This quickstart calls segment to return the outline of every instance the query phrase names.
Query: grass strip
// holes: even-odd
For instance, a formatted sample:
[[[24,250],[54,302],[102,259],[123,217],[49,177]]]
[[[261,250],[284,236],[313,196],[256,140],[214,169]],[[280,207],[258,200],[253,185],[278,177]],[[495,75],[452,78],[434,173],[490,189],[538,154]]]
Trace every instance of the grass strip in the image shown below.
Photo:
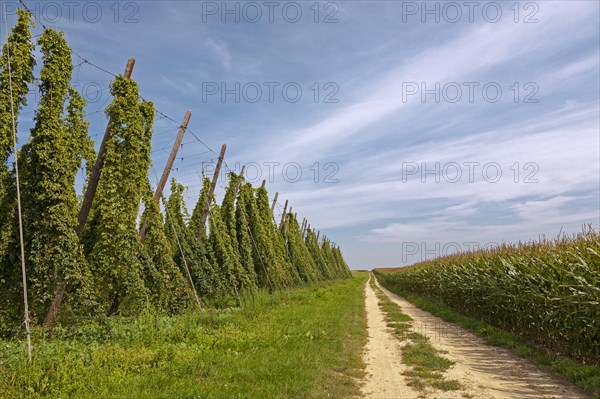
[[[154,398],[159,399],[210,398],[348,398],[360,393],[356,378],[363,376],[362,350],[366,341],[366,316],[364,306],[364,285],[367,273],[355,273],[353,278],[278,292],[271,295],[261,291],[244,299],[245,308],[189,314],[171,317],[150,315],[134,318],[110,318],[105,323],[89,325],[73,330],[55,330],[51,335],[39,328],[34,335],[34,360],[28,366],[22,340],[0,341],[0,398]]]

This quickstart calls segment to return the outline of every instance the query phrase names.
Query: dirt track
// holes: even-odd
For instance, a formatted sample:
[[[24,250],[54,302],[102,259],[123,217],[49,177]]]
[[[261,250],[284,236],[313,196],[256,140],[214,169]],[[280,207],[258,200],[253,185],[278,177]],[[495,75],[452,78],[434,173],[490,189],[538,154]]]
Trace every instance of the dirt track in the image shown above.
[[[415,307],[407,301],[379,286],[391,300],[401,306],[403,312],[413,318],[413,328],[420,333],[427,336],[434,347],[447,352],[444,356],[457,363],[445,373],[446,378],[459,380],[465,388],[460,391],[433,391],[419,392],[408,386],[402,373],[408,367],[401,363],[401,343],[386,325],[374,291],[367,282],[366,287],[366,305],[369,340],[366,347],[365,358],[367,365],[367,374],[362,389],[363,397],[371,399],[410,399],[417,398],[446,399],[463,398],[500,399],[587,399],[591,397],[539,367],[528,362],[506,349],[487,345],[476,335],[455,325],[447,323],[432,315]]]
[[[368,341],[366,346],[365,361],[367,365],[367,377],[362,390],[364,398],[376,399],[389,398],[410,398],[417,397],[416,391],[406,385],[402,372],[406,370],[406,366],[401,361],[400,343],[396,337],[392,335],[391,329],[387,327],[382,313],[378,305],[378,298],[368,282],[366,288],[366,301],[368,336]]]

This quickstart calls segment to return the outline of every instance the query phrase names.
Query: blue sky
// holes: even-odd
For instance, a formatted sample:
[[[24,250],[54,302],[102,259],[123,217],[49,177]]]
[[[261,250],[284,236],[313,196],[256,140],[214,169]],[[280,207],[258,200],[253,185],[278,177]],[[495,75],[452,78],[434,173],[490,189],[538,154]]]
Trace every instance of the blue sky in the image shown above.
[[[258,184],[266,178],[271,197],[278,191],[281,205],[288,198],[294,210],[340,246],[352,268],[393,267],[460,250],[500,243],[581,231],[583,225],[600,223],[600,5],[597,1],[474,2],[470,7],[463,2],[352,1],[324,2],[207,2],[195,1],[43,2],[25,1],[43,23],[65,31],[69,43],[81,56],[115,74],[123,70],[128,56],[136,56],[135,77],[143,95],[177,123],[157,115],[152,157],[157,174],[161,174],[179,123],[187,109],[194,111],[189,129],[214,152],[227,142],[227,166],[234,170],[248,163],[248,177]],[[74,70],[74,81],[89,101],[90,136],[99,141],[107,122],[102,109],[110,99],[108,88],[111,76],[85,63]],[[201,168],[214,162],[215,155],[188,132],[171,175],[187,186],[188,208],[192,208],[198,196]],[[20,118],[20,143],[25,142],[33,113],[28,108]],[[13,24],[16,1],[5,1],[9,28]],[[2,42],[7,32],[3,14]]]

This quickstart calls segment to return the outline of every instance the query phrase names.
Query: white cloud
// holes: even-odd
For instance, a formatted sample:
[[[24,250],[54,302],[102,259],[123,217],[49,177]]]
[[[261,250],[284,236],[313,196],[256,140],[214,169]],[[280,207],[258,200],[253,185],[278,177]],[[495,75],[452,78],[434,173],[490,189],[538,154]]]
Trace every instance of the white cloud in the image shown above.
[[[393,149],[363,162],[346,164],[339,184],[288,184],[276,187],[298,207],[307,213],[323,227],[351,226],[392,217],[413,216],[405,214],[406,204],[413,202],[435,201],[446,200],[465,203],[462,207],[451,207],[446,210],[447,214],[466,217],[473,215],[479,204],[489,202],[501,202],[533,197],[546,198],[577,190],[592,190],[597,187],[600,168],[598,153],[600,142],[596,126],[598,117],[593,115],[593,106],[566,109],[547,120],[551,124],[568,127],[549,130],[547,124],[539,123],[537,116],[519,122],[518,126],[506,126],[491,133],[486,132],[466,138],[455,138],[436,143],[426,143],[407,148]],[[436,162],[440,164],[440,170],[452,161],[461,165],[463,176],[458,183],[449,183],[443,179],[454,177],[441,174],[438,184],[433,176],[425,176],[425,183],[418,177],[402,181],[402,165],[407,162],[417,163],[421,169],[421,162],[427,162],[427,168],[431,170]],[[500,165],[503,175],[497,183],[488,182],[482,178],[483,165],[494,162]],[[475,182],[469,183],[469,168],[463,165],[467,162],[478,162],[479,166],[473,167]],[[538,183],[525,183],[527,177]],[[518,161],[518,177],[514,167]],[[526,167],[527,162],[532,162],[535,166]],[[571,122],[578,118],[579,124]],[[493,177],[490,169],[489,180]],[[519,132],[510,136],[509,132]],[[521,125],[528,129],[520,130]]]
[[[577,17],[586,12],[586,8],[579,6],[571,7],[563,4],[544,7],[544,17],[548,22],[543,27],[550,25],[553,32],[551,36],[546,29],[539,26],[533,28],[524,24],[518,25],[507,20],[497,24],[474,25],[466,34],[456,39],[432,48],[427,48],[416,57],[392,69],[387,75],[364,80],[364,85],[371,94],[357,102],[341,108],[326,118],[300,129],[283,132],[280,140],[276,140],[273,145],[251,150],[262,153],[273,153],[275,147],[279,153],[284,153],[291,159],[296,159],[307,153],[314,157],[325,156],[335,150],[339,144],[364,132],[369,127],[389,116],[419,102],[418,96],[409,97],[404,103],[401,93],[401,82],[439,82],[460,81],[461,77],[471,78],[477,73],[529,54],[537,49],[552,45],[555,35],[566,29],[573,29],[569,25],[576,23]]]
[[[536,240],[544,231],[553,236],[560,232],[573,234],[581,231],[584,225],[598,222],[598,211],[593,209],[584,210],[574,213],[569,212],[564,215],[555,207],[564,202],[564,198],[554,198],[546,201],[523,203],[513,206],[524,219],[508,223],[502,223],[474,224],[467,220],[449,221],[442,217],[404,223],[391,223],[379,228],[372,229],[360,239],[369,242],[400,243],[412,242],[433,244],[438,243],[445,245],[452,242],[460,243],[477,242],[481,246],[491,243],[526,241]]]
[[[204,42],[204,43],[208,48],[212,52],[219,62],[226,70],[230,70],[231,68],[232,55],[231,54],[226,43],[218,38],[212,37],[207,37]]]

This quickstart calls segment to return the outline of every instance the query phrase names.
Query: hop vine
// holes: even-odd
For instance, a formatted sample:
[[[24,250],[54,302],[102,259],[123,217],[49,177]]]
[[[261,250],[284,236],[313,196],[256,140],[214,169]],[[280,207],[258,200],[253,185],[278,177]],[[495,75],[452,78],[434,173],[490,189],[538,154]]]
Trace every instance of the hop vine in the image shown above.
[[[150,163],[150,153],[154,107],[151,102],[140,102],[137,82],[119,76],[111,83],[111,90],[114,100],[106,109],[106,113],[110,118],[109,130],[110,136],[106,144],[105,160],[88,224],[84,233],[86,252],[96,279],[96,286],[103,309],[112,315],[120,311],[124,314],[135,314],[145,307],[149,299],[149,292],[144,283],[144,267],[142,257],[142,247],[139,240],[136,222]]]
[[[28,12],[18,9],[16,25],[12,28],[0,55],[0,325],[8,326],[14,318],[14,300],[20,288],[19,275],[15,272],[12,261],[6,258],[10,255],[9,248],[14,247],[15,243],[11,242],[14,237],[15,198],[16,198],[14,177],[7,163],[13,151],[13,125],[18,128],[18,117],[23,106],[27,105],[26,96],[29,90],[28,86],[34,81],[33,69],[36,64],[33,54],[35,47],[31,37],[31,29],[34,25]]]

